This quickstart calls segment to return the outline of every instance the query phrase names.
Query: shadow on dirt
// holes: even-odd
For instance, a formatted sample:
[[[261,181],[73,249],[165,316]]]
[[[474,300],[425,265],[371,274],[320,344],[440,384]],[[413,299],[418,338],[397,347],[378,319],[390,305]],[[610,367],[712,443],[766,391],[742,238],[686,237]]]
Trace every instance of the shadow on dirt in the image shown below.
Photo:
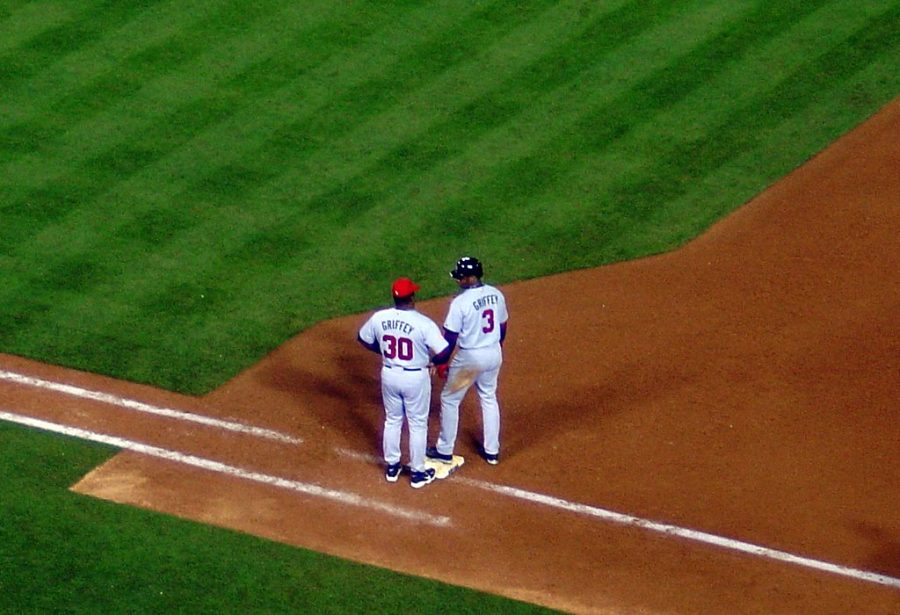
[[[854,530],[872,544],[874,552],[868,559],[866,569],[872,571],[900,578],[900,541],[885,530],[868,523],[857,523]]]
[[[270,362],[257,378],[261,386],[287,393],[297,401],[298,408],[314,418],[321,428],[345,435],[350,442],[369,448],[374,441],[380,447],[383,413],[378,374],[380,365],[377,357],[358,346],[353,338],[348,340],[344,332],[330,327],[319,334],[317,346],[339,350],[314,354],[312,361],[307,355],[297,352],[298,348],[289,348],[272,357]]]

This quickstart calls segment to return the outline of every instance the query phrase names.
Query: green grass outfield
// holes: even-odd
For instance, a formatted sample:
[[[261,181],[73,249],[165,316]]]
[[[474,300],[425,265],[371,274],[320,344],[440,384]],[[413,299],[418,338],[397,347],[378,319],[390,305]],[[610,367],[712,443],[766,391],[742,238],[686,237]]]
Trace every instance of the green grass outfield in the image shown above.
[[[389,282],[398,275],[414,275],[428,298],[452,292],[446,272],[458,256],[467,252],[484,259],[491,282],[501,283],[658,253],[681,245],[870,115],[900,92],[900,1],[683,0],[378,2],[191,0],[0,1],[0,351],[190,393],[207,392],[315,322],[384,305]],[[239,569],[265,611],[304,609],[307,593],[326,596],[315,609],[347,610],[332,594],[370,606],[369,583],[400,588],[389,612],[429,595],[436,599],[416,610],[436,613],[450,594],[459,611],[486,598],[222,532],[100,503],[59,490],[109,452],[0,425],[2,492],[24,496],[0,510],[4,538],[14,522],[42,538],[0,544],[0,611],[18,588],[57,586],[56,600],[41,610],[64,610],[89,593],[84,612],[133,602],[149,612],[159,606],[139,594],[161,582],[188,596],[191,584],[234,600],[199,604],[197,610],[233,610],[246,599],[226,577]],[[110,589],[93,576],[99,566],[111,573],[119,557],[95,561],[98,549],[139,564]],[[215,588],[203,574],[182,585],[183,565],[196,554],[221,578]],[[45,469],[19,481],[15,468],[33,455],[48,460]],[[147,524],[173,539],[156,550],[141,549]],[[52,463],[60,454],[79,459],[73,465]],[[65,541],[75,526],[80,539]],[[228,564],[229,552],[245,554]]]

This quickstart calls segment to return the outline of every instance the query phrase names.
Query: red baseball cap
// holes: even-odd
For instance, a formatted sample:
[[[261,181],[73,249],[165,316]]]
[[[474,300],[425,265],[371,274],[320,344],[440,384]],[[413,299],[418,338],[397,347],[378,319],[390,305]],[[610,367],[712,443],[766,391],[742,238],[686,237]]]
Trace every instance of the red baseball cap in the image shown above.
[[[420,287],[410,279],[406,277],[396,279],[392,286],[392,294],[394,298],[402,298],[410,296],[420,289]]]

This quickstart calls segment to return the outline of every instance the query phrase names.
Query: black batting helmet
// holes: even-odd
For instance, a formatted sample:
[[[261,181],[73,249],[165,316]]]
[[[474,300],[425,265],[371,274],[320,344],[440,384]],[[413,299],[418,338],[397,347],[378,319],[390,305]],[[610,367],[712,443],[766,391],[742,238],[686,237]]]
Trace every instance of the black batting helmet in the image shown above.
[[[465,256],[458,260],[455,267],[450,273],[451,277],[458,280],[468,276],[475,276],[479,278],[483,278],[483,268],[482,264],[477,258]]]

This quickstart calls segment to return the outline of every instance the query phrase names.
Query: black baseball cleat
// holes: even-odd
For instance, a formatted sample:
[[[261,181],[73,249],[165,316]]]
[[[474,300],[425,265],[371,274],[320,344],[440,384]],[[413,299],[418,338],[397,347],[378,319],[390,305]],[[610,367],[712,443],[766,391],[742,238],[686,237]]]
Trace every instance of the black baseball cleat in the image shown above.
[[[433,460],[438,461],[445,463],[452,463],[453,459],[453,455],[440,453],[435,447],[427,447],[426,452],[426,458]]]
[[[385,477],[388,482],[397,482],[402,469],[402,464],[398,462],[399,463],[391,464],[387,465],[385,471]]]
[[[416,489],[421,488],[433,482],[436,477],[436,471],[432,468],[428,468],[424,471],[420,472],[416,471],[412,471],[411,476],[411,486]]]
[[[499,465],[499,453],[493,454],[482,451],[482,456],[487,463],[491,465]]]

